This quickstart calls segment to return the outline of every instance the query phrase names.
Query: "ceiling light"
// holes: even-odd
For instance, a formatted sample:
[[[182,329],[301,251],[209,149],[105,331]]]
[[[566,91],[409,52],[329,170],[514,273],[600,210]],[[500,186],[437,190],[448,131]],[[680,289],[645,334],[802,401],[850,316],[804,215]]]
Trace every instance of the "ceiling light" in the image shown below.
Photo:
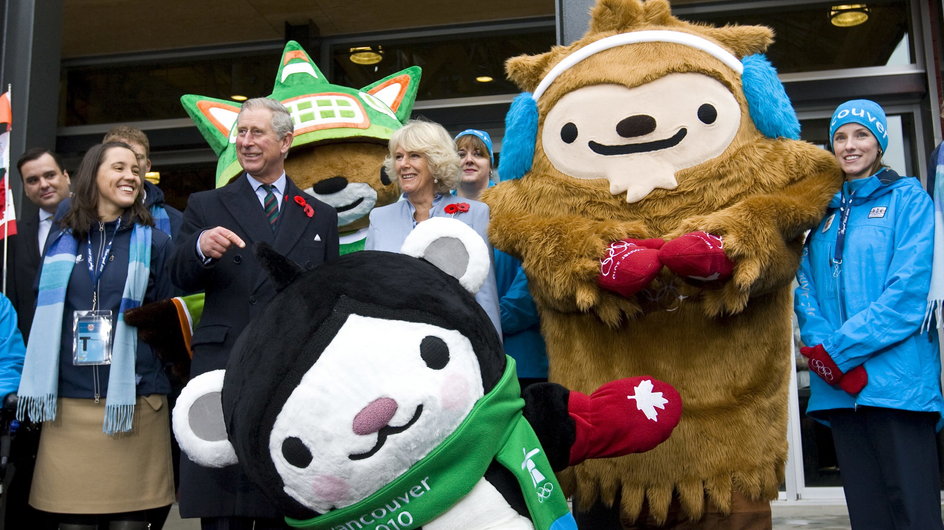
[[[235,101],[241,101],[239,102],[245,101],[249,98],[248,97],[244,95],[230,95],[231,99]]]
[[[830,21],[834,26],[841,27],[850,27],[860,25],[868,20],[870,13],[870,9],[867,4],[844,4],[840,5],[835,5],[830,8]]]
[[[349,58],[351,62],[361,65],[373,65],[379,63],[383,58],[383,52],[382,47],[378,45],[375,50],[372,46],[352,47],[349,51]]]
[[[476,81],[480,83],[488,83],[494,81],[493,77],[486,75],[476,76],[475,81]]]

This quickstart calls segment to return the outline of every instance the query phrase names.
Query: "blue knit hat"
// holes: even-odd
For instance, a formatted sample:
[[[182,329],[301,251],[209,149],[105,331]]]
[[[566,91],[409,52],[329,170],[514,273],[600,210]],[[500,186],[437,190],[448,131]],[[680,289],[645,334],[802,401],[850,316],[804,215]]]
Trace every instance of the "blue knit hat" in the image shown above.
[[[888,142],[887,119],[882,107],[873,101],[864,99],[857,99],[848,101],[838,106],[832,116],[829,128],[829,144],[832,148],[832,140],[837,129],[848,123],[858,123],[868,128],[878,142],[882,152],[886,151]]]
[[[475,136],[481,140],[485,145],[488,151],[491,163],[494,167],[494,157],[492,141],[489,134],[483,130],[471,129],[467,129],[455,135],[454,141],[457,141],[461,137],[470,135]]]

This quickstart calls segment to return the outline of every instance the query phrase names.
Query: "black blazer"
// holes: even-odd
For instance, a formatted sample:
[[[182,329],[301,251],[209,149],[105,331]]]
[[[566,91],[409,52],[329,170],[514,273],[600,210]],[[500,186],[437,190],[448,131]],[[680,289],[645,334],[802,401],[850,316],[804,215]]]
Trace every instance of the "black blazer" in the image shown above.
[[[23,336],[24,340],[28,340],[29,332],[34,315],[36,299],[36,277],[41,266],[41,250],[38,246],[37,238],[39,221],[38,214],[34,213],[17,222],[17,234],[10,238],[8,253],[7,293],[16,311],[18,319],[18,326]]]
[[[201,319],[193,334],[191,375],[195,376],[208,371],[225,368],[229,353],[238,335],[276,293],[275,286],[254,256],[252,244],[263,241],[307,270],[337,257],[339,252],[337,216],[334,208],[304,193],[288,179],[277,228],[274,233],[252,188],[244,174],[224,187],[191,195],[184,213],[184,222],[179,236],[175,238],[175,251],[171,263],[171,280],[186,292],[205,291],[205,304]],[[215,470],[200,467],[183,457],[181,461],[180,510],[183,517],[219,517],[234,516],[279,518],[280,513],[236,466]],[[231,247],[222,258],[204,265],[197,254],[196,245],[200,232],[221,225],[235,232],[246,244],[245,248]],[[315,211],[310,219],[295,199],[301,196]]]

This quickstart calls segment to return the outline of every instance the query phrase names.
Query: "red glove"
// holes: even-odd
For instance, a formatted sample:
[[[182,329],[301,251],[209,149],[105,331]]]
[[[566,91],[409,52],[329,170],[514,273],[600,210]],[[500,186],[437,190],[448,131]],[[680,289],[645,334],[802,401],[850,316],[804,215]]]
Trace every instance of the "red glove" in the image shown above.
[[[658,250],[665,241],[658,239],[649,239],[643,240],[626,239],[610,243],[605,254],[600,263],[600,273],[596,282],[603,288],[617,293],[625,297],[629,297],[643,289],[652,281],[662,268]]]
[[[733,264],[724,253],[722,238],[705,232],[691,232],[666,243],[660,250],[659,258],[664,265],[677,275],[683,278],[703,282],[723,281],[731,277],[733,269]]]
[[[840,388],[850,394],[856,394],[862,390],[868,381],[868,376],[864,365],[860,365],[845,373],[840,370],[831,357],[820,344],[813,347],[801,347],[800,351],[803,356],[807,358],[810,371],[818,375],[829,384]]]
[[[569,391],[568,412],[575,423],[575,439],[570,451],[570,466],[591,458],[604,458],[648,451],[666,440],[680,420],[682,409],[681,397],[672,385],[647,376],[642,376],[611,381],[601,386],[589,396],[575,391]]]

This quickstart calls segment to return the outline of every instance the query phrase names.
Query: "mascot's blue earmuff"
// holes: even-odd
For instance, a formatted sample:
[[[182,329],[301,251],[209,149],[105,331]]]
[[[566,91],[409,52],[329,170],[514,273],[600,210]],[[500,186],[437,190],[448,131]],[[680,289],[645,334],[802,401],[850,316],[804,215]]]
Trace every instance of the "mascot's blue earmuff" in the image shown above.
[[[533,160],[538,124],[538,114],[537,103],[530,92],[524,92],[515,97],[505,119],[505,134],[502,142],[503,148],[499,162],[498,173],[502,181],[520,178],[531,169]]]
[[[750,112],[751,118],[759,132],[769,138],[781,137],[794,140],[800,140],[800,124],[795,112],[775,69],[763,54],[753,54],[743,58],[742,87]]]
[[[531,169],[536,141],[539,117],[537,101],[555,79],[572,66],[592,55],[614,47],[643,42],[668,42],[682,44],[705,52],[720,60],[741,76],[742,88],[752,120],[759,131],[766,137],[777,138],[799,139],[800,127],[798,119],[775,69],[762,53],[747,56],[741,61],[722,47],[708,40],[689,33],[667,30],[645,30],[614,35],[601,39],[575,51],[553,67],[541,81],[533,93],[523,92],[514,99],[506,116],[506,128],[498,171],[502,181],[520,178]]]

